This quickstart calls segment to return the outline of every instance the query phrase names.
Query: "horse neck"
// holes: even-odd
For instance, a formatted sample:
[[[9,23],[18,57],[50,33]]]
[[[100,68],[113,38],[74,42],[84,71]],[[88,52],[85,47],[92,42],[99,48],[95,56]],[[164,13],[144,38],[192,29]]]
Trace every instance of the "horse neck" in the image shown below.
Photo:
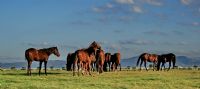
[[[44,49],[44,51],[49,57],[53,52],[50,50],[52,49]]]
[[[95,52],[92,52],[92,48],[88,48],[84,50],[89,54],[89,56],[93,54]]]

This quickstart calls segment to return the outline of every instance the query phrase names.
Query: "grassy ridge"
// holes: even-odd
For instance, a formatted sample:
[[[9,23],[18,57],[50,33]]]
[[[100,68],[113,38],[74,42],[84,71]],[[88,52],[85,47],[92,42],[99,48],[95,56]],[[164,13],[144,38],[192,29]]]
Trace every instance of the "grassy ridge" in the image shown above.
[[[32,71],[33,75],[31,76],[26,76],[26,71],[24,70],[6,70],[4,71],[0,71],[0,89],[200,89],[200,71],[188,70],[176,70],[165,72],[167,71],[147,71],[149,72],[143,71],[129,71],[107,72],[102,73],[104,74],[98,75],[95,71],[93,74],[92,72],[93,76],[83,76],[79,77],[77,76],[73,77],[71,72],[69,72],[61,70],[54,70],[52,71],[48,70],[48,77],[43,74],[39,77],[36,70]]]

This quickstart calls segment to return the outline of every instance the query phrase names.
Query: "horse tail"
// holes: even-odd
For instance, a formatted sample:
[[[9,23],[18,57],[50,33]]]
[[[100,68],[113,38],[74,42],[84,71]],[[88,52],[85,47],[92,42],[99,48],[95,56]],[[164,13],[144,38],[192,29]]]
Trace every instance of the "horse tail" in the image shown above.
[[[27,49],[25,52],[25,60],[27,60],[28,62],[29,58],[29,53]]]
[[[137,65],[136,63],[137,67],[139,65],[139,61],[140,61],[142,55],[140,55],[137,61]]]
[[[176,59],[176,55],[173,55],[173,69],[175,67]]]
[[[77,57],[78,53],[79,52],[75,52],[75,54],[73,55],[75,55],[74,59],[72,63],[73,65],[71,66],[73,66],[72,70],[73,72],[73,76],[75,76],[75,73],[78,60],[78,55]],[[78,70],[79,72],[79,69]]]

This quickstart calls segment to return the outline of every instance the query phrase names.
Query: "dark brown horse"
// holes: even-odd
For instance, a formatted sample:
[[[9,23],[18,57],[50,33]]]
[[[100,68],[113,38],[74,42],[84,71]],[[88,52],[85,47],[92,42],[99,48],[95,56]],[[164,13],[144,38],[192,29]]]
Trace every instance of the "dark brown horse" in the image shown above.
[[[101,49],[101,46],[94,41],[88,48],[84,49],[77,50],[75,53],[76,57],[75,55],[75,61],[73,63],[73,76],[75,76],[76,65],[77,67],[78,65],[78,76],[79,74],[80,69],[81,67],[84,71],[86,68],[86,72],[87,70],[91,76],[90,69],[91,71],[91,63],[92,59],[90,58],[93,58],[89,56],[93,55],[97,56],[96,55],[97,50]],[[83,72],[82,73],[83,75]]]
[[[103,67],[105,58],[105,54],[103,50],[98,50],[96,56],[97,61],[96,62],[96,66],[97,70],[99,73],[103,73]]]
[[[75,53],[68,53],[67,57],[67,61],[66,66],[67,71],[71,71],[72,69],[72,65],[75,59]]]
[[[154,54],[144,53],[140,55],[137,61],[137,66],[138,66],[140,59],[141,61],[140,65],[140,69],[141,71],[141,66],[144,61],[144,65],[147,71],[148,71],[147,66],[146,68],[146,63],[149,62],[153,62],[153,70],[154,70],[158,60],[158,55]]]
[[[48,48],[40,49],[38,50],[34,48],[30,48],[25,51],[25,57],[28,63],[28,67],[27,72],[28,75],[31,75],[31,65],[33,61],[39,61],[40,62],[39,69],[39,74],[40,76],[41,66],[44,61],[45,69],[45,74],[47,75],[46,71],[47,63],[49,56],[52,54],[56,55],[58,58],[60,56],[59,52],[57,48],[58,47],[50,47],[52,48]]]
[[[109,67],[109,71],[110,71],[111,65],[111,53],[105,53],[105,58],[103,70],[106,71],[107,71],[107,65]]]
[[[111,64],[112,62],[111,67],[112,71],[118,70],[117,69],[118,65],[120,68],[120,72],[121,70],[121,63],[120,62],[121,58],[121,54],[119,53],[113,53],[115,54],[111,55]]]
[[[164,54],[160,55],[160,58],[158,59],[157,70],[159,70],[160,69],[160,65],[162,62],[161,69],[161,71],[163,66],[164,68],[165,70],[165,63],[168,62],[169,62],[169,65],[168,70],[169,70],[171,66],[171,61],[173,64],[173,69],[175,67],[176,59],[176,55],[172,53],[168,53],[170,54]]]

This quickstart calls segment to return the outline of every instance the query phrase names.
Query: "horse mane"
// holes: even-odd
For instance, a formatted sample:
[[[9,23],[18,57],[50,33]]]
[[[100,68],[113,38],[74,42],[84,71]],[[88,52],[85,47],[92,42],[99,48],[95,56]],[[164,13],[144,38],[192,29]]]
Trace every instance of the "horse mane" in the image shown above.
[[[52,47],[48,48],[45,48],[37,50],[39,51],[43,51],[47,53],[49,56],[52,52],[53,53],[54,50],[58,48],[56,47]]]
[[[89,47],[89,48],[93,48],[96,47],[100,49],[101,49],[101,46],[95,41],[91,43]]]

